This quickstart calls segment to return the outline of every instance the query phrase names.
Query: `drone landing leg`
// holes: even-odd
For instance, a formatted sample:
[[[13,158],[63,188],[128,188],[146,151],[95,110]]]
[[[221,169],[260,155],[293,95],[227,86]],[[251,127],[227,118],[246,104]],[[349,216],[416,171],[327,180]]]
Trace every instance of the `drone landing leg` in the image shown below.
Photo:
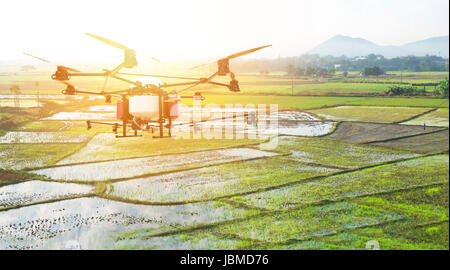
[[[171,136],[170,127],[169,130],[169,136],[164,136],[163,133],[163,127],[164,127],[162,122],[160,122],[160,128],[159,126],[160,130],[160,136],[153,136],[153,138],[170,138]]]
[[[116,138],[133,137],[140,137],[143,135],[138,135],[137,132],[137,130],[134,130],[134,135],[127,135],[126,130],[127,125],[127,121],[125,120],[123,120],[123,125],[122,129],[123,127],[122,134],[123,132],[122,136],[120,136],[116,135]]]

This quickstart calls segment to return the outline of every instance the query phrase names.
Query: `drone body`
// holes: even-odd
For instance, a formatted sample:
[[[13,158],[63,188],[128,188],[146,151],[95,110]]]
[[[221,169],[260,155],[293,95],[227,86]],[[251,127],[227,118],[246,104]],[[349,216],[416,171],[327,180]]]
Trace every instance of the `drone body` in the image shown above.
[[[239,92],[240,90],[238,82],[235,78],[234,73],[230,71],[229,60],[261,49],[272,45],[263,46],[240,52],[218,60],[217,62],[218,70],[208,78],[191,78],[142,74],[124,73],[120,73],[121,68],[133,68],[138,64],[135,51],[121,44],[102,37],[87,33],[88,35],[108,44],[124,51],[124,61],[111,71],[106,69],[101,73],[84,73],[76,69],[65,66],[57,65],[57,69],[51,78],[65,84],[67,88],[61,92],[67,95],[84,94],[101,95],[105,97],[107,103],[110,103],[112,96],[118,96],[116,118],[123,123],[114,123],[91,121],[87,121],[88,130],[94,124],[113,125],[113,131],[117,133],[118,128],[122,126],[122,135],[116,135],[117,138],[122,137],[133,137],[138,136],[138,130],[152,130],[155,126],[159,128],[159,136],[154,136],[154,138],[172,137],[171,131],[172,127],[172,121],[179,117],[179,104],[181,98],[204,99],[199,92],[189,96],[182,96],[181,93],[201,84],[212,84],[226,87],[233,92]],[[75,86],[69,83],[70,78],[75,76],[80,77],[94,76],[97,77],[105,77],[105,85],[108,78],[113,78],[128,83],[134,87],[124,90],[95,92],[78,90]],[[118,75],[128,75],[148,77],[181,79],[190,81],[168,84],[162,84],[160,80],[156,81],[151,79],[136,81],[132,81]],[[230,75],[231,82],[227,84],[212,81],[213,77]],[[181,90],[167,92],[167,88],[188,86]],[[53,64],[52,62],[29,54],[25,54],[41,60]],[[127,127],[134,131],[134,135],[127,135]],[[168,136],[164,136],[164,127],[168,128]],[[155,58],[148,57],[155,61],[160,61]]]

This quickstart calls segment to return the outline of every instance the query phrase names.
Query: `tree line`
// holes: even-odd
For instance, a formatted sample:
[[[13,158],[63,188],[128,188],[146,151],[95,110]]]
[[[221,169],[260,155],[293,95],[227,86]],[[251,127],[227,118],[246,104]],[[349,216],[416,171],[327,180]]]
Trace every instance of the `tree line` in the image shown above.
[[[351,58],[344,56],[339,57],[327,56],[322,57],[316,54],[306,54],[296,57],[289,57],[273,59],[237,59],[231,63],[231,68],[237,72],[259,72],[262,74],[266,74],[270,72],[286,72],[290,75],[302,75],[325,74],[325,72],[332,73],[338,71],[342,72],[347,71],[362,71],[367,67],[378,67],[384,71],[399,71],[422,72],[445,71],[449,71],[449,64],[448,60],[439,56],[411,56],[391,58],[385,58],[384,56],[372,54],[362,57],[355,57]]]

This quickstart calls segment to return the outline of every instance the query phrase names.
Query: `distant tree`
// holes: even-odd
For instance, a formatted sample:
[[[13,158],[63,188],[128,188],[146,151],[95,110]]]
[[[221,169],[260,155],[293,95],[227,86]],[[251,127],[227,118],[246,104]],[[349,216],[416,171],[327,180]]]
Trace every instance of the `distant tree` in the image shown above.
[[[304,75],[307,76],[313,76],[311,75],[315,74],[315,69],[309,66],[304,70]]]
[[[293,64],[289,64],[286,68],[286,71],[288,75],[295,75],[295,69],[296,69],[294,65]]]
[[[449,81],[447,77],[445,80],[441,81],[439,85],[438,84],[438,88],[439,94],[443,97],[448,98],[449,96]]]
[[[368,66],[370,67],[365,67],[362,71],[362,75],[365,76],[376,76],[384,74],[384,71],[382,70],[377,66]]]
[[[347,78],[348,74],[348,72],[346,71],[343,72],[343,77]]]

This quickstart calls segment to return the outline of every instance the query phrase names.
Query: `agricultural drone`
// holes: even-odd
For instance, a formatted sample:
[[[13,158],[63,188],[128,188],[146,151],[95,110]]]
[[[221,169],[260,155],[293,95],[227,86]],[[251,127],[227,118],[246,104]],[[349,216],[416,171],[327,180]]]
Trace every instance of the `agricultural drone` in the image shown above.
[[[116,119],[123,121],[118,123],[91,121],[87,121],[88,129],[94,124],[113,125],[113,131],[117,133],[118,128],[122,126],[122,136],[116,135],[117,138],[124,137],[134,137],[138,136],[138,130],[149,130],[156,126],[159,130],[159,136],[153,136],[156,138],[171,137],[172,121],[179,117],[179,102],[181,98],[204,99],[199,91],[192,95],[188,96],[180,94],[200,84],[209,84],[227,87],[231,92],[239,92],[240,90],[238,82],[235,77],[234,73],[230,71],[229,60],[245,55],[270,46],[270,45],[263,46],[239,52],[220,59],[217,62],[218,69],[215,73],[206,78],[192,78],[169,76],[143,74],[129,73],[120,73],[121,68],[132,68],[138,65],[135,51],[121,44],[100,36],[87,33],[90,36],[110,45],[123,50],[124,54],[124,58],[123,62],[112,70],[103,69],[102,73],[85,73],[73,68],[56,64],[57,70],[50,78],[66,85],[62,93],[66,95],[84,94],[99,95],[104,96],[107,103],[111,103],[111,98],[114,96],[120,97],[117,102]],[[105,77],[105,85],[108,78],[116,79],[130,84],[132,87],[125,90],[95,92],[78,90],[74,85],[69,82],[70,77]],[[145,84],[139,81],[132,81],[123,77],[128,75],[135,76],[189,80],[178,83],[164,84],[159,84],[151,83]],[[231,80],[228,84],[211,81],[217,76],[225,76],[229,75]],[[54,64],[48,60],[25,53],[27,55],[48,63]],[[127,128],[129,127],[134,131],[134,135],[127,135]],[[175,87],[185,87],[184,89],[168,91],[167,89]],[[164,136],[163,128],[168,128],[168,136]],[[160,61],[155,58],[150,57],[153,61]]]

